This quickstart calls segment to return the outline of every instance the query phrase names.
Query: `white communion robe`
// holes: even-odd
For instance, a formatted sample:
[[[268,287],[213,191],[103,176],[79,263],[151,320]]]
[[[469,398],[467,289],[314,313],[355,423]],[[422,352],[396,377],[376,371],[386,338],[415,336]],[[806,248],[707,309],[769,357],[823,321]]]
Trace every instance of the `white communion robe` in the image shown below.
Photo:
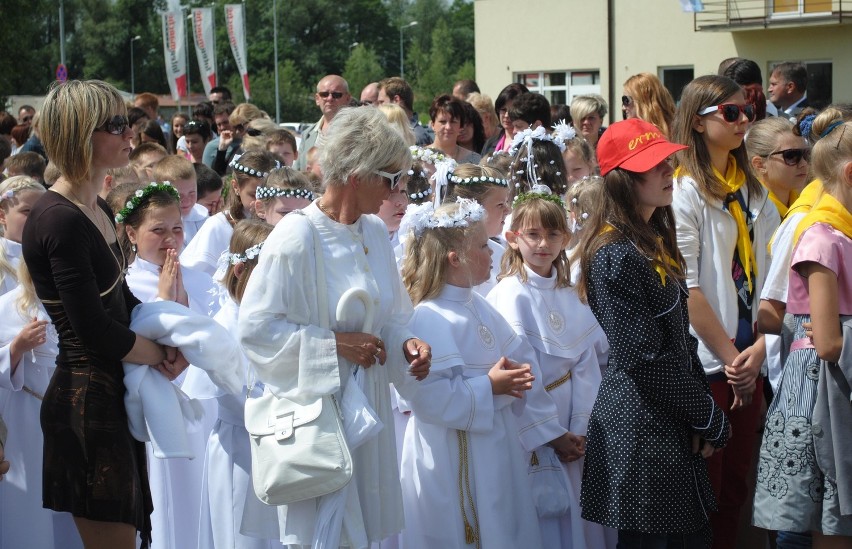
[[[484,549],[542,547],[535,507],[527,478],[528,464],[525,453],[562,435],[567,431],[559,424],[556,408],[540,381],[534,351],[481,296],[471,289],[446,285],[437,298],[417,304],[410,326],[411,330],[432,346],[433,358],[429,376],[422,383],[398,388],[413,411],[405,433],[401,470],[406,526],[401,536],[405,549],[432,548],[467,548],[465,517]],[[532,365],[536,381],[523,398],[493,394],[488,372],[502,356]],[[465,478],[464,487],[460,491],[459,478]],[[461,491],[464,495],[464,508],[460,501]]]
[[[196,393],[189,396],[200,398],[215,398],[218,408],[218,415],[208,440],[204,463],[198,548],[269,549],[283,547],[277,539],[261,539],[244,535],[239,532],[244,512],[247,508],[259,520],[277,522],[277,513],[274,507],[266,506],[256,497],[251,484],[251,457],[249,435],[245,427],[244,417],[246,392],[245,385],[241,394],[229,393],[209,383],[209,394]],[[229,297],[213,319],[236,336],[239,306]],[[243,355],[242,372],[246,381],[247,361]]]
[[[154,456],[151,443],[147,441],[146,446],[150,486],[154,505],[152,516],[152,546],[164,549],[181,549],[197,547],[201,501],[201,483],[204,459],[161,459]],[[181,264],[183,282],[189,298],[189,308],[197,313],[210,316],[218,310],[217,292],[211,276]],[[143,303],[157,301],[157,288],[160,267],[137,256],[128,269],[127,282],[132,293]],[[189,441],[194,454],[198,456],[204,456],[208,437],[216,417],[215,402],[200,400],[205,412],[196,429],[188,430]],[[172,383],[181,385],[195,366],[191,366]]]
[[[503,278],[489,294],[487,300],[507,321],[518,335],[526,339],[535,350],[542,376],[541,380],[557,407],[561,425],[574,434],[583,436],[587,434],[589,420],[602,378],[602,368],[606,365],[608,356],[608,342],[604,333],[588,306],[582,303],[573,287],[556,288],[555,268],[549,278],[545,278],[524,267],[528,282],[522,282],[519,275]],[[583,520],[580,515],[579,501],[584,458],[568,463],[562,463],[569,480],[571,506],[568,513],[558,518],[540,518],[544,547],[556,547],[573,549],[614,547],[613,531],[600,525]]]
[[[2,283],[0,283],[0,296],[9,292],[18,285],[17,278],[17,269],[21,259],[22,253],[22,244],[0,237],[0,246],[4,249],[7,260],[15,273],[13,276],[8,273],[3,273]]]
[[[37,548],[42,549],[83,547],[70,513],[59,513],[42,507],[42,482],[43,438],[40,423],[40,411],[42,400],[56,366],[55,362],[58,352],[58,336],[52,324],[47,325],[46,342],[24,354],[13,374],[11,359],[11,342],[34,316],[41,320],[50,320],[40,304],[36,315],[20,315],[16,303],[23,289],[18,287],[0,297],[0,413],[9,428],[8,438],[4,449],[5,457],[11,464],[11,469],[0,483],[0,548]]]
[[[209,212],[206,207],[198,203],[195,203],[187,216],[182,218],[184,230],[184,250],[197,234],[206,221],[210,219]]]
[[[491,263],[491,269],[489,279],[481,284],[474,287],[474,291],[483,297],[486,297],[491,290],[496,286],[497,282],[496,278],[500,271],[502,258],[506,250],[504,246],[492,239],[488,239],[488,245],[492,252]]]
[[[402,344],[413,335],[406,328],[412,308],[398,273],[385,224],[375,215],[363,215],[351,226],[334,222],[319,210],[315,202],[302,210],[286,216],[277,224],[266,241],[241,302],[239,317],[239,339],[254,371],[270,392],[299,402],[312,400],[321,395],[338,394],[353,379],[361,386],[370,406],[384,425],[378,435],[352,451],[353,479],[345,489],[355,489],[358,498],[348,498],[340,546],[365,547],[401,530],[404,524],[391,408],[389,382],[398,387],[415,382],[408,373]],[[375,314],[371,333],[383,339],[388,357],[385,364],[355,371],[355,366],[337,355],[334,332],[361,332],[366,309],[357,301],[349,321],[336,320],[337,305],[344,293],[353,288],[364,289],[372,297]],[[324,498],[316,498],[278,507],[277,533],[244,515],[243,532],[264,537],[277,537],[287,545],[310,546],[317,535],[318,509]],[[317,277],[325,277],[330,323],[330,329],[320,328]],[[320,240],[325,273],[317,273],[312,222]]]
[[[180,265],[202,271],[211,276],[216,272],[219,259],[223,252],[229,249],[230,240],[234,229],[224,212],[220,212],[208,218],[188,243],[180,255]]]

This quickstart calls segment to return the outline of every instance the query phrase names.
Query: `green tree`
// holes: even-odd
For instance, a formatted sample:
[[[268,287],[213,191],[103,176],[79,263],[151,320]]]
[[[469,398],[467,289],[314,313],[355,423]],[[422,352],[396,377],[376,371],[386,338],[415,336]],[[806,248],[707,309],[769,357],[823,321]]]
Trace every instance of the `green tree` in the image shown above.
[[[379,62],[379,59],[373,50],[367,47],[362,44],[358,44],[352,51],[347,61],[342,75],[347,81],[349,85],[351,93],[355,95],[359,93],[361,89],[369,83],[377,81],[384,77],[385,73]]]
[[[454,78],[454,67],[450,66],[451,56],[447,46],[451,43],[452,35],[446,22],[442,19],[437,24],[432,34],[432,47],[429,54],[427,66],[418,73],[416,82],[415,107],[419,112],[425,112],[435,96],[451,91]]]

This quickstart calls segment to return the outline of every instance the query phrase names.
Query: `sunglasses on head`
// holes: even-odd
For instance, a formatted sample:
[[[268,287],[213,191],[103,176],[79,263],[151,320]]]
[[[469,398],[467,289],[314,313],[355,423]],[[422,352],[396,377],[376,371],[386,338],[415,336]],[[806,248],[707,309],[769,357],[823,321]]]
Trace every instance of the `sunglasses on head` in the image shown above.
[[[246,134],[255,137],[260,136],[264,133],[260,130],[255,128],[250,128],[246,129]]]
[[[129,126],[129,119],[124,115],[115,115],[104,124],[96,129],[96,131],[103,131],[115,135],[121,135],[126,131]]]
[[[738,121],[741,113],[745,114],[748,121],[753,122],[756,116],[755,108],[753,104],[748,104],[742,105],[730,103],[723,104],[707,107],[699,111],[697,115],[706,115],[720,110],[725,121],[729,123],[733,123]]]
[[[633,102],[632,98],[626,95],[623,95],[621,99],[622,104],[623,108],[628,106]]]
[[[324,91],[316,93],[322,98],[327,98],[330,94],[333,99],[339,99],[343,97],[344,93],[340,92],[335,92]]]
[[[770,156],[777,155],[781,155],[784,163],[789,166],[796,166],[801,162],[804,157],[805,162],[810,162],[811,154],[811,148],[792,148],[771,153]]]
[[[399,184],[406,170],[401,170],[397,172],[393,173],[388,172],[380,170],[374,170],[374,173],[386,179],[390,182],[390,189],[393,191]]]

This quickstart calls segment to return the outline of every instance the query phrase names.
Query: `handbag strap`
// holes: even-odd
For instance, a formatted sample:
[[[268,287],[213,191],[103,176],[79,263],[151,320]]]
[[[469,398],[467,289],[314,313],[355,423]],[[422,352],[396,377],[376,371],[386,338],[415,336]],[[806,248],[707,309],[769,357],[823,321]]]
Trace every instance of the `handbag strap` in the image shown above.
[[[319,324],[321,328],[329,329],[330,325],[330,319],[328,305],[328,296],[326,276],[325,274],[323,252],[319,232],[314,224],[302,209],[292,211],[291,214],[298,214],[303,216],[311,228],[316,270],[317,292],[317,302],[319,317]],[[255,385],[257,381],[253,367],[251,367],[249,377],[249,384],[246,399],[250,398]]]

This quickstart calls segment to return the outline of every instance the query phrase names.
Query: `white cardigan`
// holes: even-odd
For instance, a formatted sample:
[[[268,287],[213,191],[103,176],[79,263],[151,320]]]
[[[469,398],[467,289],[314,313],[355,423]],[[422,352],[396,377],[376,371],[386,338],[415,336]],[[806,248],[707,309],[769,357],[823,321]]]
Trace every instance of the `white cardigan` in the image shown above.
[[[687,269],[686,280],[688,288],[700,288],[729,337],[733,340],[736,334],[739,313],[737,291],[731,275],[731,264],[736,247],[737,233],[736,222],[720,200],[714,199],[705,200],[697,187],[697,183],[688,176],[682,176],[679,181],[675,179],[673,206],[675,215],[678,246],[685,260]],[[752,322],[756,322],[759,299],[769,267],[770,261],[767,246],[780,221],[778,211],[769,199],[767,194],[749,199],[748,190],[744,185],[742,193],[751,213],[754,234],[753,247],[757,269],[752,310]],[[724,364],[691,328],[699,343],[698,354],[707,375],[722,372]]]

